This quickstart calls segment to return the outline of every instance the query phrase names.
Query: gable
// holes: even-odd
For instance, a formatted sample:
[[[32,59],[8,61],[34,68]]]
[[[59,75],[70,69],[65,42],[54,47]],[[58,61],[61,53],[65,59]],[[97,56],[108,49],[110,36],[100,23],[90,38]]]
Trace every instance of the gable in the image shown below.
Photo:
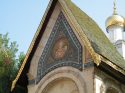
[[[45,47],[41,56],[38,64],[37,75],[37,82],[39,82],[44,75],[55,69],[59,67],[66,66],[70,66],[74,67],[78,69],[82,69],[82,47],[79,42],[74,33],[72,30],[71,26],[68,23],[62,12],[60,12],[60,13],[53,28],[49,38]]]
[[[53,22],[48,26],[51,26],[51,27],[55,24],[51,19],[52,12],[53,13],[54,11],[55,6],[56,8],[57,1],[61,6],[62,10],[63,8],[63,14],[64,12],[66,16],[65,17],[67,18],[68,22],[72,23],[75,30],[77,30],[75,34],[81,39],[81,44],[85,43],[84,44],[95,63],[99,65],[99,64],[101,61],[102,60],[101,57],[106,57],[106,60],[109,60],[113,62],[113,69],[115,65],[117,69],[120,72],[122,72],[125,66],[124,65],[122,62],[124,62],[120,55],[116,52],[115,48],[111,44],[105,36],[104,34],[92,19],[90,18],[82,11],[71,2],[71,0],[55,0],[51,0],[49,4],[46,12],[39,26],[31,44],[28,51],[26,55],[26,57],[14,81],[13,80],[12,89],[14,88],[17,81],[21,77],[23,77],[23,73],[25,77],[28,72],[29,68],[29,64],[31,66],[33,60],[38,59],[35,62],[41,62],[38,58],[42,55],[43,49],[45,48],[46,44],[40,45],[40,48],[39,45],[41,43],[40,39],[45,37],[47,38],[51,35],[47,34],[44,37],[44,32],[48,32],[48,29],[50,32],[50,27],[46,28],[48,25],[46,24],[48,24],[50,20]],[[65,36],[65,31],[63,31],[62,36],[63,34],[65,38],[61,39],[58,40],[61,41],[67,41],[65,42],[72,45],[75,43],[69,43],[70,39],[68,39],[67,33]],[[52,42],[51,47],[50,52],[54,52],[51,49],[54,49],[54,46],[58,45],[59,43],[56,44],[55,41],[58,42],[57,38],[60,38],[57,36],[53,41],[49,40]],[[43,76],[42,73],[37,80],[38,83],[39,81],[46,73],[45,72]],[[46,59],[49,58],[51,53],[50,53],[46,56],[45,57]],[[47,39],[43,39],[42,42],[48,42]],[[37,63],[34,63],[34,68],[37,68]],[[59,16],[58,15],[56,12],[53,14],[56,14],[55,16]],[[80,66],[77,67],[73,66],[74,67],[80,69]],[[40,73],[41,73],[41,69],[37,72]],[[74,49],[76,48],[77,49],[75,45],[75,48],[73,46],[72,48]],[[112,55],[112,54],[116,56],[114,58]],[[113,50],[113,52],[111,52],[109,51]],[[103,36],[103,40],[101,39]],[[38,53],[35,51],[39,51]],[[80,63],[76,64],[79,65]],[[54,68],[51,69],[55,69],[55,66]],[[55,21],[56,17],[54,19]],[[109,65],[111,66],[112,65],[108,64]],[[32,69],[33,70],[35,71],[36,70]],[[49,72],[48,70],[47,73]],[[73,42],[73,40],[71,41]],[[61,56],[60,58],[62,58]],[[70,64],[69,66],[71,66]],[[106,51],[103,51],[104,50]],[[37,73],[36,74],[37,76]]]

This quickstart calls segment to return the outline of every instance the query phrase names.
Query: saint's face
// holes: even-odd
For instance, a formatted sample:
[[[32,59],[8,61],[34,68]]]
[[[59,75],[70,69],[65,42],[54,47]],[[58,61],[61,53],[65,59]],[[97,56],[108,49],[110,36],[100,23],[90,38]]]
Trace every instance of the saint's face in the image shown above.
[[[59,59],[57,60],[64,58],[64,57],[66,54],[68,50],[69,46],[68,40],[65,38],[60,38],[55,44],[53,50],[53,55],[54,59]]]

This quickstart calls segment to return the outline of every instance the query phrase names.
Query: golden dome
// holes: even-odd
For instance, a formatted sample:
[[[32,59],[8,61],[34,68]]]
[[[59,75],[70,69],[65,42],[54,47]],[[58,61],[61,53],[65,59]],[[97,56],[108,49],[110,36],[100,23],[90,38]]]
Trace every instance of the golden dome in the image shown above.
[[[106,21],[106,28],[107,28],[112,25],[124,26],[123,27],[125,26],[125,20],[122,16],[115,14],[117,15],[113,15],[109,17],[108,18]]]
[[[114,8],[113,15],[109,17],[108,18],[106,21],[106,28],[108,28],[110,26],[115,25],[125,27],[125,21],[124,17],[121,16],[117,14],[116,5],[116,0],[114,0]]]

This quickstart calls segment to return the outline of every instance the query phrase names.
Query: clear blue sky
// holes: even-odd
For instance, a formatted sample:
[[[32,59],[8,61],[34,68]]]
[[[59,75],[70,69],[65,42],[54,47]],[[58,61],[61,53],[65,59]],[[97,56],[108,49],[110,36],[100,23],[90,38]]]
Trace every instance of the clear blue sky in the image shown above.
[[[8,32],[10,37],[11,41],[17,41],[17,42],[19,46],[19,51],[23,51],[26,53],[29,46],[35,33],[40,22],[47,6],[49,0],[1,0],[0,5],[0,34],[4,34]],[[100,27],[105,33],[105,22],[106,18],[112,14],[113,8],[113,0],[71,0],[79,7],[91,17],[95,20]],[[117,0],[117,9],[118,13],[125,17],[125,0]]]

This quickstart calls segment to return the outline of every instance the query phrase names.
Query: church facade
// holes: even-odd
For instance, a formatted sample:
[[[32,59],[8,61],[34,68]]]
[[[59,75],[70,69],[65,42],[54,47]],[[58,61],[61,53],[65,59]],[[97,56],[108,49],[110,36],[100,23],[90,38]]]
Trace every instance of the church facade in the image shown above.
[[[42,20],[33,39],[26,56],[16,77],[12,84],[12,90],[11,88],[12,93],[17,93],[16,90],[20,88],[21,93],[125,93],[125,61],[123,57],[119,53],[114,46],[105,35],[99,27],[92,19],[69,0],[50,0],[49,4]]]

